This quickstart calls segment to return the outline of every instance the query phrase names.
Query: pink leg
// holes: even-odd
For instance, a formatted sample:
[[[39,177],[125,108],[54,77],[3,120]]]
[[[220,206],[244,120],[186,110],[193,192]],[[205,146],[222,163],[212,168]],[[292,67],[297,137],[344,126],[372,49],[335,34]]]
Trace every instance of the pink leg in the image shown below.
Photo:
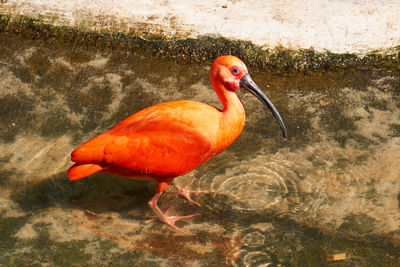
[[[189,189],[189,186],[191,186],[195,180],[195,178],[193,178],[185,187],[181,188],[178,188],[175,184],[174,187],[178,190],[178,194],[186,198],[189,202],[194,204],[200,207],[200,204],[197,202],[192,200],[190,195],[193,194],[208,193],[212,193],[216,191],[212,190],[202,190],[194,191]]]
[[[175,225],[175,222],[181,219],[191,218],[200,215],[198,214],[193,214],[185,216],[168,216],[168,215],[170,208],[164,213],[161,211],[157,204],[157,202],[162,193],[163,192],[158,192],[148,203],[149,205],[157,215],[157,218],[151,219],[145,222],[147,224],[154,221],[158,219],[159,220],[164,223],[168,225],[177,231],[181,233],[186,233],[183,231]]]

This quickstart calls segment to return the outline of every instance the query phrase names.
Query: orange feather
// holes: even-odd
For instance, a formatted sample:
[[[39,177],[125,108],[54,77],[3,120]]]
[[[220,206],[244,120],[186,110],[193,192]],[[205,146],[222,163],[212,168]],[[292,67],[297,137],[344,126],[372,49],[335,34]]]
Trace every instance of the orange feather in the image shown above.
[[[217,145],[213,140],[218,130],[218,120],[209,118],[218,118],[222,112],[211,106],[196,101],[177,101],[159,104],[145,109],[127,118],[106,132],[85,143],[72,152],[71,160],[81,163],[96,163],[103,167],[107,173],[117,168],[130,170],[124,175],[134,179],[137,175],[139,180],[143,175],[158,177],[172,176],[176,177],[187,173],[206,162],[220,152],[222,148]],[[202,113],[202,117],[197,116]],[[121,171],[117,173],[121,175]]]
[[[68,175],[71,180],[77,180],[90,175],[103,169],[102,167],[96,164],[90,164],[75,163],[68,171]]]

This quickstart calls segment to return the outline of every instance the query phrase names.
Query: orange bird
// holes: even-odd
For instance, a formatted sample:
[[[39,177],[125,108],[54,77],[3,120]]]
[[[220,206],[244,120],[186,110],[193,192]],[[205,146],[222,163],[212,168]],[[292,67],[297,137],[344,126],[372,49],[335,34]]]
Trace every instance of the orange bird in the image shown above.
[[[157,205],[157,201],[164,191],[176,177],[183,175],[200,166],[214,157],[228,147],[240,134],[245,124],[245,111],[243,105],[236,92],[240,88],[246,89],[264,103],[272,112],[279,123],[285,139],[287,135],[284,123],[279,113],[268,98],[252,80],[245,65],[240,59],[230,55],[217,58],[212,65],[210,72],[210,79],[213,87],[223,106],[222,110],[201,102],[184,100],[162,103],[147,108],[132,115],[119,123],[109,130],[86,142],[71,153],[71,158],[75,163],[68,171],[68,175],[71,180],[77,180],[97,172],[108,173],[138,180],[155,180],[157,184],[157,193],[148,203],[156,214],[159,220],[182,232],[175,224],[177,220],[194,217],[199,214],[194,214],[186,216],[168,216],[169,210],[163,213]],[[192,203],[197,204],[190,197],[190,193],[203,193],[208,191],[190,191],[187,186],[178,191]]]

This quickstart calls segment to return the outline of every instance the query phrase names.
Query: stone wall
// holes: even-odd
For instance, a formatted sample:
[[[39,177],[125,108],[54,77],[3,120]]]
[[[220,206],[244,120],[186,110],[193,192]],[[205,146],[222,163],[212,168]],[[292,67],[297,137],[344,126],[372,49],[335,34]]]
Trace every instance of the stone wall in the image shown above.
[[[317,52],[348,53],[362,55],[377,51],[385,53],[400,46],[400,1],[371,0],[367,1],[345,1],[341,0],[321,1],[315,0],[251,1],[205,0],[201,1],[173,0],[169,1],[141,0],[67,0],[50,1],[46,0],[2,0],[0,4],[0,14],[21,15],[42,20],[57,25],[77,27],[92,30],[119,32],[136,35],[142,38],[157,37],[168,39],[178,39],[197,38],[201,36],[223,37],[227,39],[249,41],[265,50],[287,49],[296,50],[312,49]]]

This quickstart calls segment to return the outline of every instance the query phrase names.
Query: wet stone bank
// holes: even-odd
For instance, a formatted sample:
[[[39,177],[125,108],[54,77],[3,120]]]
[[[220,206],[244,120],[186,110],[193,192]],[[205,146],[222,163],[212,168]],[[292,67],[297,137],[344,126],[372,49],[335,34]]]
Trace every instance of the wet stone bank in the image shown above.
[[[335,53],[328,50],[320,51],[315,51],[312,47],[308,49],[292,49],[279,47],[268,49],[255,45],[251,42],[210,35],[205,35],[195,38],[169,39],[150,34],[139,34],[135,31],[142,28],[143,24],[133,28],[129,31],[122,32],[117,28],[110,28],[106,30],[95,30],[89,27],[56,26],[46,19],[39,17],[31,17],[14,15],[0,14],[0,30],[9,33],[21,33],[31,39],[37,39],[52,43],[61,40],[72,45],[91,46],[97,48],[113,50],[143,50],[158,57],[173,58],[187,62],[206,64],[205,62],[211,61],[222,54],[233,54],[246,61],[247,66],[273,71],[296,71],[321,69],[328,70],[339,68],[377,68],[389,70],[400,68],[400,47],[396,46],[389,49],[371,50],[362,54],[353,52]]]
[[[178,223],[188,235],[178,234],[161,223],[143,224],[154,215],[146,204],[156,191],[152,182],[132,181],[113,176],[98,174],[76,182],[69,181],[65,172],[70,165],[69,154],[74,147],[112,126],[129,115],[150,105],[166,101],[185,99],[197,100],[221,107],[211,87],[208,76],[210,62],[193,63],[157,56],[146,50],[111,49],[60,39],[32,38],[13,32],[1,32],[0,37],[0,250],[0,265],[12,266],[48,264],[62,266],[105,266],[111,263],[117,266],[217,266],[226,265],[249,266],[319,266],[328,264],[334,266],[399,266],[400,224],[400,94],[399,69],[358,68],[289,72],[250,69],[253,78],[277,106],[288,127],[289,140],[282,139],[279,128],[269,111],[250,95],[240,92],[247,114],[247,122],[243,133],[229,149],[202,167],[175,181],[180,185],[196,177],[194,188],[214,189],[217,193],[196,197],[203,207],[198,208],[177,197],[172,187],[159,201],[163,211],[171,205],[176,215],[200,212],[201,216]],[[346,261],[326,262],[327,254],[346,253]]]

